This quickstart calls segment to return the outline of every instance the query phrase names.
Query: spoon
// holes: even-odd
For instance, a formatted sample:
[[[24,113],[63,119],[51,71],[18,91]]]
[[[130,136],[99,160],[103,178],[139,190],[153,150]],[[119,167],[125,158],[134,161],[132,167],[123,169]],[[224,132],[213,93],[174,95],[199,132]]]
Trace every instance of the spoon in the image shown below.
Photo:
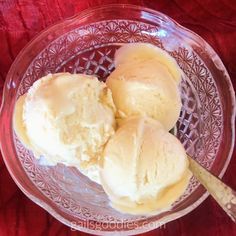
[[[209,172],[189,156],[188,157],[190,166],[190,170],[191,170],[193,174],[212,196],[216,201],[230,217],[236,224],[236,192],[228,186],[225,184],[218,178]]]

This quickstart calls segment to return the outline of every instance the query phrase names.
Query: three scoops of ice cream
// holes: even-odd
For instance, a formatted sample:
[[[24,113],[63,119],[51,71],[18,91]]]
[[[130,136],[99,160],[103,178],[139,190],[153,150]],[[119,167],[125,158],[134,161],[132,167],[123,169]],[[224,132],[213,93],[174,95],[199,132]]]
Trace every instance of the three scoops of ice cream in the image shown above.
[[[180,93],[178,88],[181,78],[181,71],[176,62],[169,54],[155,46],[143,43],[124,44],[116,53],[114,59],[115,69],[107,79],[106,83],[101,82],[95,77],[82,74],[74,74],[64,73],[50,74],[36,81],[26,94],[18,98],[14,113],[14,127],[17,135],[25,146],[33,151],[36,158],[44,158],[48,164],[54,165],[62,163],[68,166],[75,166],[85,175],[102,186],[110,200],[112,207],[121,212],[132,214],[153,214],[170,208],[173,203],[181,196],[187,187],[191,174],[188,165],[188,160],[184,148],[178,139],[168,131],[174,127],[179,115],[181,107]]]

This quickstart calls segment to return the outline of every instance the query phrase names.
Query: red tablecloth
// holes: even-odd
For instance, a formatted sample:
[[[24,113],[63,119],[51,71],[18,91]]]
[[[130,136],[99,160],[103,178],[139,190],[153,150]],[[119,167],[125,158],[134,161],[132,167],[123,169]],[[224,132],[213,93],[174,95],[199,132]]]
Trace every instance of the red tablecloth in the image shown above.
[[[154,9],[158,10],[170,16],[183,25],[201,35],[215,50],[219,54],[231,77],[235,89],[236,86],[236,0],[197,0],[193,1],[183,0],[132,0],[121,1],[101,0],[5,0],[0,0],[0,102],[3,85],[7,73],[14,59],[29,40],[44,28],[64,18],[74,15],[82,10],[93,6],[110,3],[128,3],[145,6]],[[4,164],[0,154],[0,236],[25,235],[87,235],[73,231],[56,220],[45,211],[31,201],[20,191],[11,178]],[[223,235],[227,236],[236,235],[236,227],[226,215],[218,206],[210,196],[204,203],[195,210],[186,216],[168,224],[164,227],[150,232],[144,235],[202,235]],[[224,181],[236,189],[236,179],[234,175],[236,168],[236,153],[234,150],[234,156],[224,177]]]

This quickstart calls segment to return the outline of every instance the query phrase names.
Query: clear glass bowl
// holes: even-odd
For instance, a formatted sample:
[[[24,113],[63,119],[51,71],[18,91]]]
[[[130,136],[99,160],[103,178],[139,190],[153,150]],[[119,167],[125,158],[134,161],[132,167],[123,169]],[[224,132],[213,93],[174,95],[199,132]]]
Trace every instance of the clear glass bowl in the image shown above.
[[[123,234],[136,234],[154,229],[165,223],[183,216],[198,206],[208,195],[195,178],[192,178],[187,190],[173,205],[172,210],[150,217],[136,216],[121,214],[110,207],[108,199],[102,188],[85,177],[76,169],[59,165],[55,167],[43,166],[35,159],[30,151],[26,149],[17,138],[12,127],[12,114],[17,98],[26,92],[35,80],[49,73],[65,71],[76,73],[96,74],[101,80],[105,79],[114,68],[113,61],[114,51],[124,43],[141,42],[147,42],[158,46],[169,52],[175,58],[185,74],[182,80],[181,89],[183,107],[175,129],[175,133],[184,145],[188,153],[206,168],[216,175],[222,177],[228,165],[232,152],[234,141],[234,126],[235,104],[234,92],[227,72],[220,59],[210,46],[200,37],[194,33],[184,28],[165,15],[149,9],[128,5],[109,5],[85,11],[74,17],[63,21],[43,31],[23,49],[11,67],[6,80],[0,120],[1,148],[5,163],[13,179],[24,193],[32,200],[45,209],[56,218],[70,227],[86,232],[101,235],[118,233]]]

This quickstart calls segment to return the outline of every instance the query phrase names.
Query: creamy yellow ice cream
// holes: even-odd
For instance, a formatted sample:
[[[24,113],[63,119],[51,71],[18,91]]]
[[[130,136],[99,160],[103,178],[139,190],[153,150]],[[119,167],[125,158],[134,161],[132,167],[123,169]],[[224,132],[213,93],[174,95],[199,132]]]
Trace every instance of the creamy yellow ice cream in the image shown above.
[[[95,77],[79,74],[59,73],[54,75],[50,74],[36,81],[26,94],[20,97],[17,102],[14,114],[14,127],[17,134],[24,144],[33,151],[36,157],[44,156],[48,163],[53,164],[62,163],[69,166],[75,166],[92,179],[98,182],[98,167],[97,163],[103,150],[105,144],[114,133],[116,124],[114,115],[115,109],[112,99],[111,93],[106,84],[99,81]]]
[[[105,191],[108,195],[111,201],[111,205],[116,209],[122,212],[132,214],[154,214],[160,211],[167,210],[171,205],[185,190],[188,184],[191,174],[188,168],[188,160],[184,148],[176,137],[165,130],[159,122],[150,118],[139,117],[135,117],[129,119],[123,123],[114,136],[110,138],[105,148],[101,166],[100,176],[102,185]]]
[[[184,148],[175,136],[168,132],[175,124],[179,116],[181,105],[180,95],[178,87],[181,77],[181,72],[175,60],[162,50],[149,44],[137,43],[122,46],[115,54],[115,64],[116,68],[111,74],[105,83],[98,81],[96,77],[86,75],[65,73],[50,74],[40,79],[34,83],[27,93],[18,98],[16,103],[13,120],[16,133],[25,146],[32,150],[36,158],[44,157],[46,163],[54,165],[62,163],[68,166],[75,166],[85,175],[102,186],[109,197],[112,206],[120,212],[132,214],[154,214],[169,209],[174,201],[184,192],[192,175],[188,168],[188,160]],[[120,121],[120,128],[116,131],[116,121]]]
[[[177,84],[173,81],[171,76],[166,67],[161,64],[150,61],[145,61],[121,66],[115,69],[108,78],[106,82],[108,87],[111,89],[114,102],[117,108],[117,118],[126,118],[135,115],[149,116],[160,121],[167,130],[173,128],[179,116],[181,108],[181,102],[179,89]]]
[[[130,44],[126,44],[124,45],[116,51],[114,61],[116,69],[117,67],[125,65],[125,64],[130,65],[137,62],[155,61],[156,64],[162,64],[169,72],[173,80],[178,84],[181,80],[181,76],[182,72],[177,63],[175,59],[172,57],[165,51],[151,44],[147,43],[134,43]]]
[[[115,61],[116,69],[111,73],[106,82],[108,87],[111,89],[114,102],[117,108],[116,118],[121,119],[136,115],[148,116],[161,122],[167,131],[173,128],[179,116],[181,108],[181,100],[178,85],[181,79],[181,73],[176,61],[163,50],[149,44],[141,43],[137,43],[135,44],[128,44],[121,47],[115,55]]]

